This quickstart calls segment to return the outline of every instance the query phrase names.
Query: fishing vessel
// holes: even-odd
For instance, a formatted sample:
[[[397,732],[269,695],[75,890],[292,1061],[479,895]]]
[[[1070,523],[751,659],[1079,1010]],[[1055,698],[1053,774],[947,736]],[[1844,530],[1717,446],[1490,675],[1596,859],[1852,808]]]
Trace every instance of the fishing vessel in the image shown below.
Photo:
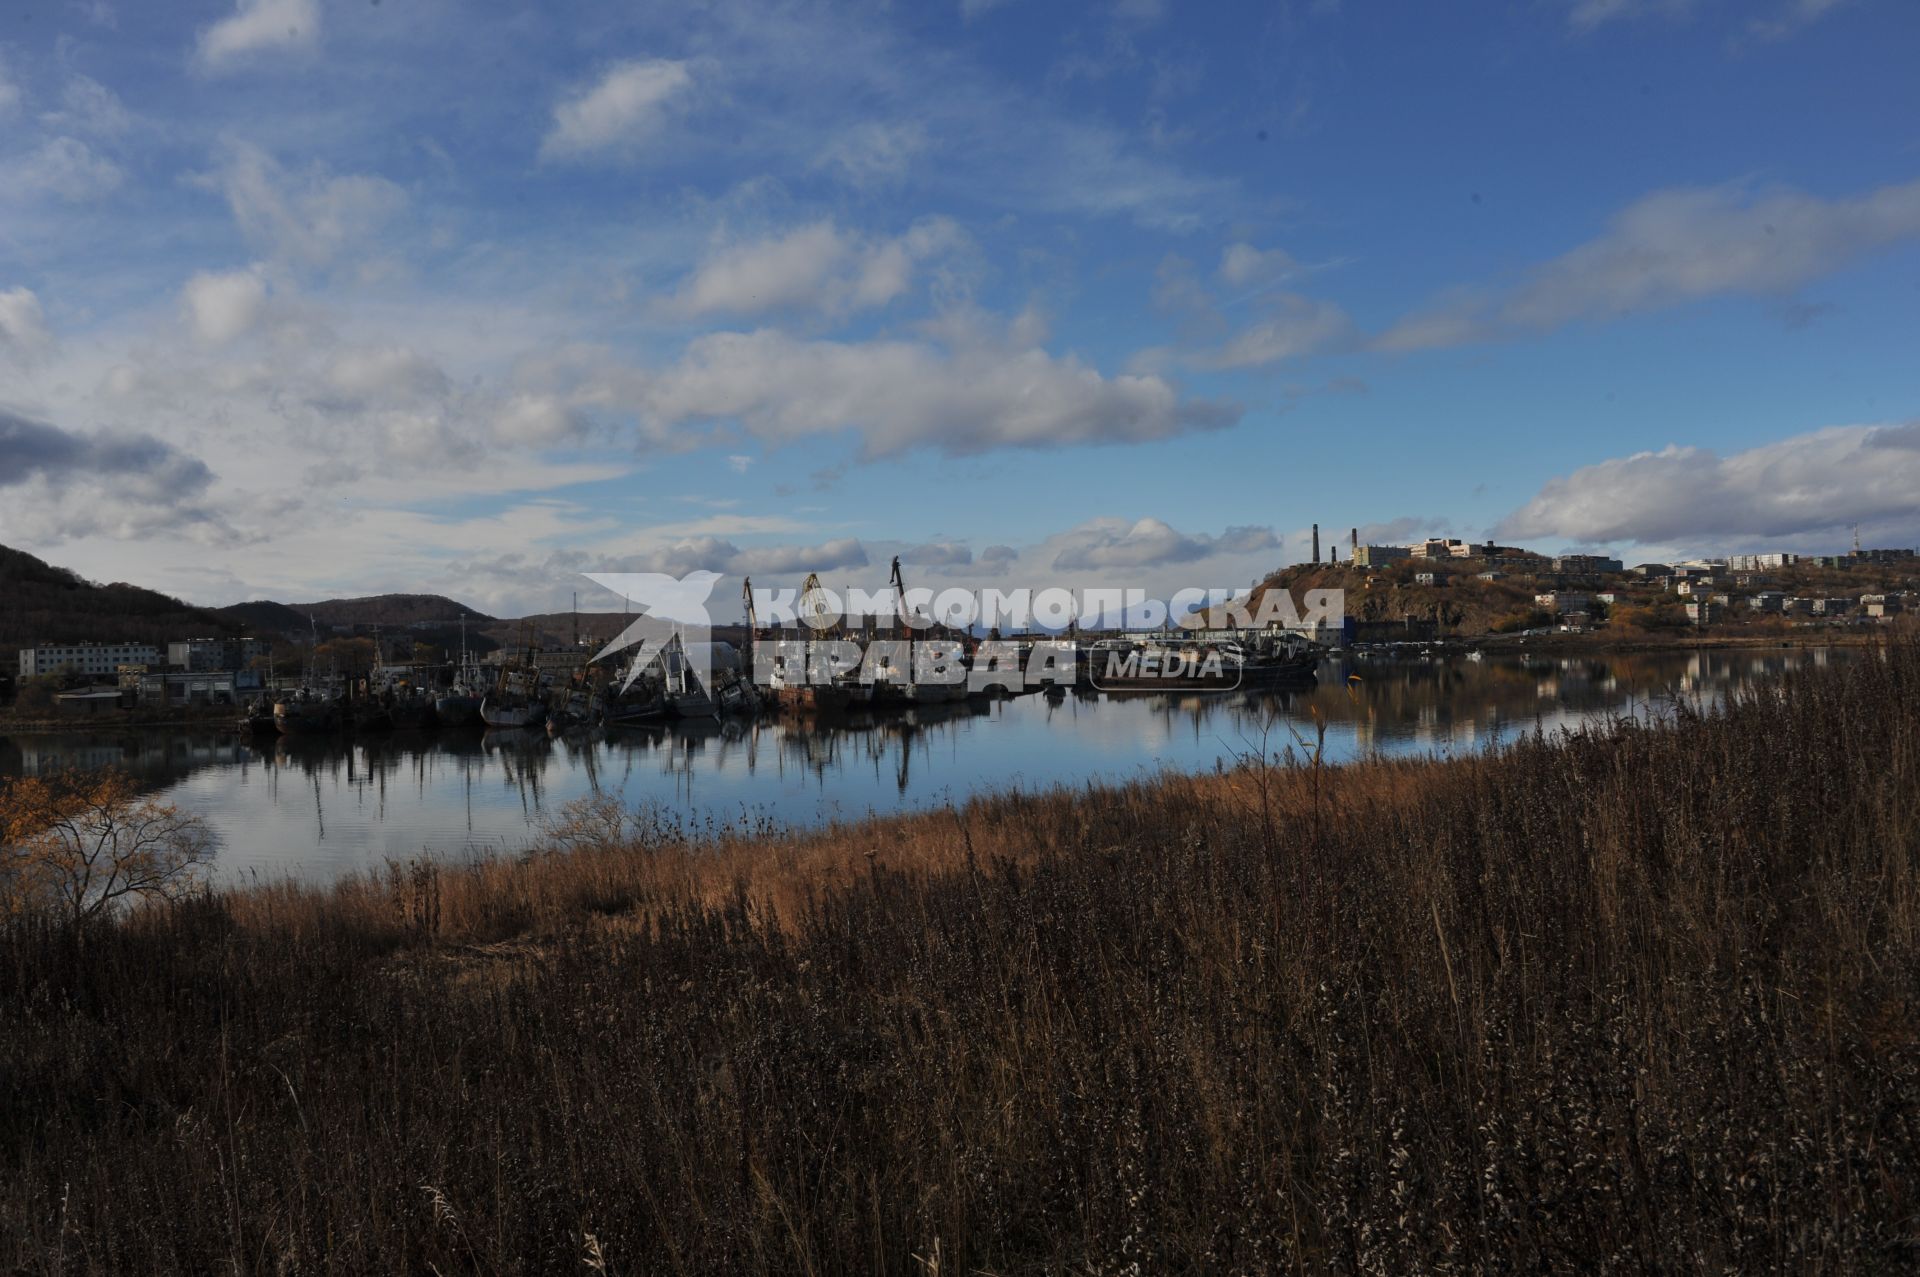
[[[478,721],[482,698],[469,692],[458,683],[433,701],[433,705],[436,716],[443,725],[455,727],[466,726]]]
[[[669,711],[655,688],[640,696],[625,696],[603,703],[598,721],[606,728],[636,726],[661,722],[668,717]]]
[[[290,693],[283,690],[271,707],[275,726],[282,736],[322,734],[339,730],[343,721],[335,684],[333,692],[323,692],[315,686],[318,675],[314,663],[314,655],[318,647],[317,624],[310,614],[310,639],[300,687]]]
[[[539,693],[539,674],[531,648],[526,648],[517,663],[503,667],[493,687],[483,696],[479,710],[481,720],[490,728],[524,729],[543,726],[548,707]]]
[[[272,714],[275,726],[282,735],[311,735],[337,731],[342,724],[338,704],[306,687],[273,703]]]
[[[464,615],[461,619],[461,654],[454,681],[448,689],[434,700],[433,705],[436,716],[443,725],[456,727],[467,726],[479,721],[484,682],[479,669],[466,645],[465,620]]]
[[[405,731],[428,730],[437,726],[439,722],[435,699],[417,688],[395,689],[388,711],[394,730]]]
[[[258,735],[272,734],[278,730],[274,714],[274,705],[272,699],[264,693],[244,706],[237,720],[237,729],[243,733]]]
[[[547,712],[546,704],[505,686],[496,688],[483,697],[478,711],[482,722],[489,728],[523,729],[539,726],[544,722]]]

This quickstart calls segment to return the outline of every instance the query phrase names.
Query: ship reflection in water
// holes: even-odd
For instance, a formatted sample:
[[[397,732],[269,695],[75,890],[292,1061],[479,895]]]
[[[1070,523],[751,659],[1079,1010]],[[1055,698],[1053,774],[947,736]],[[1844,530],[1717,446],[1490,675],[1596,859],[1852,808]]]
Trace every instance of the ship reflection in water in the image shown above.
[[[814,722],[783,719],[677,722],[563,733],[444,731],[416,736],[240,738],[223,729],[80,732],[0,737],[0,775],[36,774],[64,767],[129,769],[159,794],[207,818],[220,842],[217,873],[228,881],[299,877],[316,880],[423,854],[454,857],[523,848],[565,803],[599,792],[671,807],[701,820],[755,819],[797,825],[959,802],[976,792],[1138,778],[1169,770],[1200,771],[1313,738],[1315,710],[1326,723],[1329,760],[1369,753],[1453,753],[1485,748],[1538,728],[1552,731],[1602,714],[1660,714],[1677,697],[1708,701],[1758,677],[1858,656],[1842,649],[1653,653],[1630,656],[1342,659],[1325,663],[1317,686],[1305,690],[1192,694],[1144,693],[928,704],[879,715]]]

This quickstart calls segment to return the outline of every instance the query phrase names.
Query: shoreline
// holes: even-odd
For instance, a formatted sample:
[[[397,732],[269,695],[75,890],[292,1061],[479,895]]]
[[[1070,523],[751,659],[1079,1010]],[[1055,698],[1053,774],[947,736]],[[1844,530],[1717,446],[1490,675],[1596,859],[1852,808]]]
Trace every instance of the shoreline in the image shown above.
[[[1469,650],[1508,653],[1549,651],[1586,652],[1629,655],[1643,653],[1764,649],[1794,650],[1871,647],[1885,644],[1890,636],[1882,629],[1823,636],[1816,639],[1779,636],[1756,636],[1721,634],[1693,636],[1648,636],[1644,638],[1616,638],[1604,632],[1593,631],[1583,634],[1554,634],[1526,636],[1490,635],[1460,640]]]
[[[0,1266],[30,1267],[52,1237],[130,1271],[204,1271],[239,1253],[264,1270],[530,1271],[575,1265],[586,1235],[617,1271],[912,1271],[938,1238],[943,1272],[1081,1271],[1132,1248],[1141,1271],[1544,1269],[1603,1244],[1640,1267],[1828,1271],[1907,1267],[1920,1188],[1914,999],[1920,972],[1920,645],[1895,644],[1884,659],[1835,664],[1766,685],[1703,715],[1540,740],[1459,758],[1286,765],[970,801],[954,808],[799,831],[643,819],[609,801],[577,803],[540,850],[463,866],[412,861],[321,888],[269,883],[195,895],[84,931],[19,915],[0,940]]]
[[[1430,641],[1450,653],[1485,652],[1504,655],[1555,654],[1631,655],[1699,651],[1761,649],[1793,650],[1870,647],[1886,643],[1889,635],[1884,631],[1824,635],[1817,639],[1741,635],[1661,636],[1619,640],[1601,632],[1525,636],[1487,635],[1464,637],[1446,636]],[[68,732],[208,728],[236,736],[245,734],[235,723],[239,707],[220,707],[220,713],[165,713],[153,718],[95,715],[16,717],[12,711],[0,711],[0,736],[15,734],[55,734]]]

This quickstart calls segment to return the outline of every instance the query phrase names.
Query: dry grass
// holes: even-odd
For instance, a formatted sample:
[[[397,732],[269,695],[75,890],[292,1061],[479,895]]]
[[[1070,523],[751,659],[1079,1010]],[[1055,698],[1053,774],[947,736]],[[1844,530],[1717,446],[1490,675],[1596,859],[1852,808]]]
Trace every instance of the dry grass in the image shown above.
[[[108,931],[22,923],[0,945],[0,1263],[31,1271],[921,1271],[1882,1271],[1920,1264],[1920,647],[1755,690],[1716,715],[1519,744],[1494,756],[1444,763],[1269,766],[1121,789],[988,799],[949,811],[801,834],[698,828],[587,807],[538,854],[466,868],[413,865],[326,891],[263,889],[144,911]]]

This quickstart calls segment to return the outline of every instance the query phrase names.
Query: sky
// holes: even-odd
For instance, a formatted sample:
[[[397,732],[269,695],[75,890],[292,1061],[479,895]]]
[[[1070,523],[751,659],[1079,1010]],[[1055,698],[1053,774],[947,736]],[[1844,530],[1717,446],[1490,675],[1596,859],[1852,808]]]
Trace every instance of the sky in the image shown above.
[[[1307,556],[1314,522],[1328,545],[1442,535],[1651,559],[1751,551],[1920,545],[1920,14],[1909,0],[1308,0],[1176,5],[1169,0],[503,4],[480,0],[15,0],[0,8],[0,541],[102,580],[130,580],[207,604],[413,591],[446,593],[494,614],[612,605],[581,572],[711,570],[775,587],[817,570],[829,584],[879,588],[898,554],[912,586],[1233,588]]]

